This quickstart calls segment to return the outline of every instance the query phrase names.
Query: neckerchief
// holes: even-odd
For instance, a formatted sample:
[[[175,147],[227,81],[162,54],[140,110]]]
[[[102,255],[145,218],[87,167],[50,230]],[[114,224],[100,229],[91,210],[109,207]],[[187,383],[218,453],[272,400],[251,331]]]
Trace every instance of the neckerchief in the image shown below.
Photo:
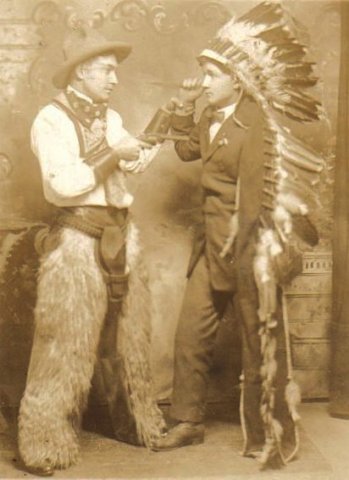
[[[79,96],[72,90],[67,90],[65,93],[71,108],[81,123],[89,129],[93,123],[97,119],[102,121],[106,120],[107,102],[97,103],[90,102]]]

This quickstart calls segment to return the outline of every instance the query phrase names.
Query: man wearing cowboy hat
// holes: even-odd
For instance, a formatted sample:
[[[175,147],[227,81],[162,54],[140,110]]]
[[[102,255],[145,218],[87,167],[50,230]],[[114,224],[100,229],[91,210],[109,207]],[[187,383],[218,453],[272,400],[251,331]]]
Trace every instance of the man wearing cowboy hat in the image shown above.
[[[66,468],[77,461],[79,448],[77,435],[94,372],[99,391],[104,395],[114,436],[134,443],[149,445],[151,440],[162,429],[162,416],[151,396],[149,361],[149,294],[140,260],[136,229],[129,221],[128,210],[134,197],[126,189],[125,172],[141,173],[151,161],[156,149],[130,135],[123,127],[120,115],[106,105],[117,82],[116,68],[132,51],[128,44],[104,39],[97,31],[82,28],[73,32],[64,43],[65,60],[53,77],[54,86],[62,90],[35,118],[31,133],[32,148],[40,163],[44,194],[47,200],[57,208],[57,216],[48,229],[40,232],[36,239],[36,248],[42,254],[35,312],[35,333],[25,392],[20,406],[19,423],[19,451],[27,469],[38,475],[49,476],[58,468]],[[118,421],[122,408],[116,408],[116,402],[123,405],[122,413],[132,419],[120,430]],[[118,354],[115,348],[118,321]]]

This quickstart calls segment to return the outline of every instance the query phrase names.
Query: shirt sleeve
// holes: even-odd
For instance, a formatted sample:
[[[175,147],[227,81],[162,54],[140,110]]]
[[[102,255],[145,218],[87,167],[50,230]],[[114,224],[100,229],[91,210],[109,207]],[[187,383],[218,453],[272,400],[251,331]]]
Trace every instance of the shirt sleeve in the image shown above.
[[[97,184],[92,168],[85,164],[79,154],[79,147],[74,127],[64,113],[59,111],[56,107],[50,106],[42,110],[35,119],[31,132],[31,140],[32,150],[39,160],[43,181],[43,186],[45,195],[48,200],[53,198],[66,199],[77,197],[93,190]]]
[[[151,163],[158,152],[161,146],[162,145],[156,145],[151,148],[142,149],[140,153],[139,159],[135,161],[128,161],[120,160],[119,166],[124,172],[133,174],[142,173],[146,170]]]

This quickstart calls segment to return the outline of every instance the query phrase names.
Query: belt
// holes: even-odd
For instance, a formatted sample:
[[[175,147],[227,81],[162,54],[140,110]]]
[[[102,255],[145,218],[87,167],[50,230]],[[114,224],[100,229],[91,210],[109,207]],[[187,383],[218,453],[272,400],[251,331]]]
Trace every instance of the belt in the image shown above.
[[[56,224],[63,227],[75,229],[80,231],[91,237],[96,238],[98,241],[96,248],[96,259],[101,271],[108,290],[109,299],[113,302],[120,302],[127,291],[128,276],[125,272],[126,260],[126,237],[128,209],[118,209],[114,207],[74,207],[62,209],[56,220]]]

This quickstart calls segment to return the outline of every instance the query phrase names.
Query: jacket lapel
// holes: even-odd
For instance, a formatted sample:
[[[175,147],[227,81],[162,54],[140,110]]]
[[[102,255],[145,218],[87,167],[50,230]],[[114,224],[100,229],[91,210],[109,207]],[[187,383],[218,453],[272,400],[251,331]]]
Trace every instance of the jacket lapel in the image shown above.
[[[211,122],[211,115],[210,115],[212,108],[208,106],[201,118],[201,126],[200,130],[201,134],[200,141],[202,158],[203,162],[208,161],[211,157],[219,148],[225,144],[224,140],[231,136],[231,132],[236,128],[240,129],[241,128],[245,129],[248,128],[245,124],[244,119],[240,120],[240,114],[242,114],[244,109],[243,106],[246,102],[245,97],[242,100],[238,102],[235,112],[228,117],[222,124],[216,135],[211,143],[210,142],[209,130]]]
[[[202,115],[201,121],[200,132],[200,140],[201,150],[202,160],[205,161],[207,154],[208,151],[210,146],[209,137],[210,118],[208,116],[206,112]]]
[[[209,130],[208,133],[207,139],[208,143],[208,148],[205,156],[204,161],[208,161],[217,150],[226,144],[228,133],[231,137],[231,132],[236,126],[233,115],[232,113],[223,123],[211,143],[209,143]]]

